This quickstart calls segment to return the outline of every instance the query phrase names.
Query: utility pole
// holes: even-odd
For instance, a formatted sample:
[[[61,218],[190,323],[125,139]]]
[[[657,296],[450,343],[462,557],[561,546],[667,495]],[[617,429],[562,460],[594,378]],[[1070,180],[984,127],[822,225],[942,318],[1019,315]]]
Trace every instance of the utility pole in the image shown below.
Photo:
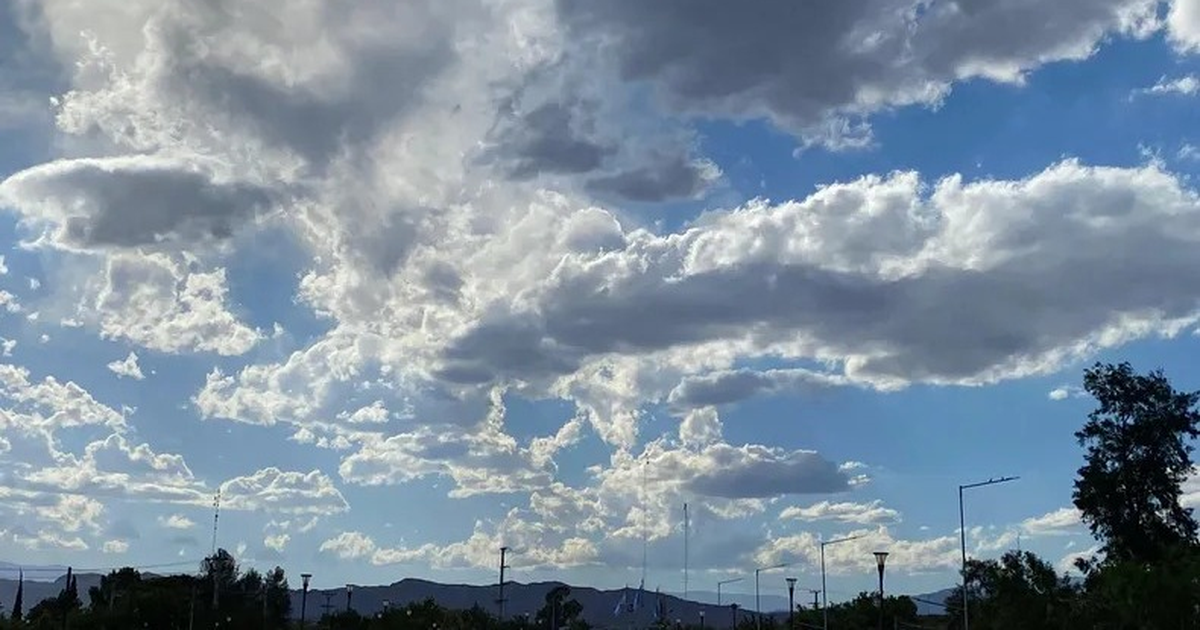
[[[505,584],[505,573],[506,569],[510,568],[506,563],[506,556],[509,548],[503,545],[500,550],[499,585],[499,595],[497,600],[499,620],[503,623],[505,616],[505,606],[506,600],[504,592]]]

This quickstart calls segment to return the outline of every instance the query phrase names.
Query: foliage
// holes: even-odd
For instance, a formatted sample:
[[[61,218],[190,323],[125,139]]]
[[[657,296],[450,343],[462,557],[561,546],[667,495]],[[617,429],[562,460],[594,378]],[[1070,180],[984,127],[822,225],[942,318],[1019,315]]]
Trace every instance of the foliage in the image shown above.
[[[878,593],[870,593],[862,592],[851,601],[833,605],[828,608],[829,626],[839,628],[877,628],[880,611]],[[886,596],[884,602],[884,627],[889,628],[908,623],[916,622],[918,618],[916,604],[907,596]],[[795,617],[797,627],[821,626],[824,618],[822,611],[813,609],[799,610]]]
[[[1190,509],[1180,506],[1181,484],[1192,471],[1190,440],[1200,436],[1200,414],[1195,409],[1200,393],[1176,391],[1161,372],[1137,375],[1128,363],[1117,365],[1097,365],[1085,372],[1084,387],[1100,404],[1076,436],[1085,451],[1085,465],[1079,469],[1073,500],[1094,535],[1102,542],[1105,556],[1113,561],[1154,562],[1163,559],[1168,551],[1197,543],[1197,524]]]

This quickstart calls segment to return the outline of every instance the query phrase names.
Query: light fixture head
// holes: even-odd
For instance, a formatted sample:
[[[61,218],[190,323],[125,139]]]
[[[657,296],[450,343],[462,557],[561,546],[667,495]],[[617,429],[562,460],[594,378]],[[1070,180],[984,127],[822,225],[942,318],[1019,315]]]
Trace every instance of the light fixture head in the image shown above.
[[[794,587],[795,583],[797,582],[797,578],[793,577],[787,577],[786,581],[790,588]]]
[[[308,588],[312,575],[311,573],[305,573],[301,574],[302,582],[304,588]]]
[[[878,551],[874,553],[878,568],[883,569],[885,565],[889,553],[884,551]]]

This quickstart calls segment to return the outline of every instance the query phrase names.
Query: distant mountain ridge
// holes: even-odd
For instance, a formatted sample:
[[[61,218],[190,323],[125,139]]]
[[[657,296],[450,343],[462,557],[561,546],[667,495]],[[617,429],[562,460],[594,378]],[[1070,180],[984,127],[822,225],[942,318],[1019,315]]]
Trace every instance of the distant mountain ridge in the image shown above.
[[[662,600],[668,619],[697,623],[703,611],[706,626],[714,628],[730,627],[733,619],[732,603],[738,604],[741,619],[754,609],[754,593],[722,593],[721,606],[716,605],[716,593],[706,591],[692,591],[687,601],[675,594],[643,591],[639,607],[631,611],[625,606],[615,614],[624,594],[627,604],[634,599],[637,587],[608,590],[571,586],[571,596],[583,606],[585,619],[596,628],[623,628],[654,622],[658,598]],[[385,602],[394,608],[432,598],[440,605],[452,609],[468,609],[476,605],[493,614],[498,612],[498,585],[446,584],[413,578],[407,578],[391,584],[371,586],[355,585],[351,602],[353,608],[361,614],[370,615],[383,611]],[[510,583],[504,587],[506,617],[533,616],[542,606],[547,593],[562,582]],[[42,600],[57,595],[65,585],[65,575],[58,575],[49,581],[46,571],[53,571],[55,567],[38,567],[26,575],[24,599],[26,611]],[[318,619],[325,611],[336,612],[347,608],[345,587],[328,589],[310,589],[308,596],[307,619]],[[919,614],[940,614],[943,609],[929,602],[942,602],[953,590],[945,590],[915,597],[928,602],[917,601]],[[15,576],[0,578],[0,610],[9,611],[18,585]],[[775,594],[762,594],[761,601],[764,611],[785,615],[788,598]],[[86,604],[88,588],[99,585],[101,576],[93,573],[78,573],[77,577],[80,595]],[[292,589],[292,615],[300,617],[302,594],[299,589]],[[5,575],[10,567],[15,571],[16,565],[0,562],[0,575]],[[811,602],[797,592],[797,605],[811,606]],[[31,573],[37,574],[40,580],[31,579]]]

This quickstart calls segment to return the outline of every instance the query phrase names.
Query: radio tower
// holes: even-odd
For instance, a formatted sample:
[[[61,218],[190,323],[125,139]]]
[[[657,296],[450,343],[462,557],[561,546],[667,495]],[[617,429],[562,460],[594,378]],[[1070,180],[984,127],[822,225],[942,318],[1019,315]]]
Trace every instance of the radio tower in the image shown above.
[[[683,579],[683,596],[684,600],[688,600],[689,590],[689,545],[690,525],[688,509],[688,505],[685,501],[683,505],[683,512],[684,520],[683,524],[684,530],[684,556]]]
[[[220,489],[218,489],[215,495],[213,504],[214,510],[214,514],[212,540],[212,554],[216,554],[217,549],[219,514],[221,495]]]

